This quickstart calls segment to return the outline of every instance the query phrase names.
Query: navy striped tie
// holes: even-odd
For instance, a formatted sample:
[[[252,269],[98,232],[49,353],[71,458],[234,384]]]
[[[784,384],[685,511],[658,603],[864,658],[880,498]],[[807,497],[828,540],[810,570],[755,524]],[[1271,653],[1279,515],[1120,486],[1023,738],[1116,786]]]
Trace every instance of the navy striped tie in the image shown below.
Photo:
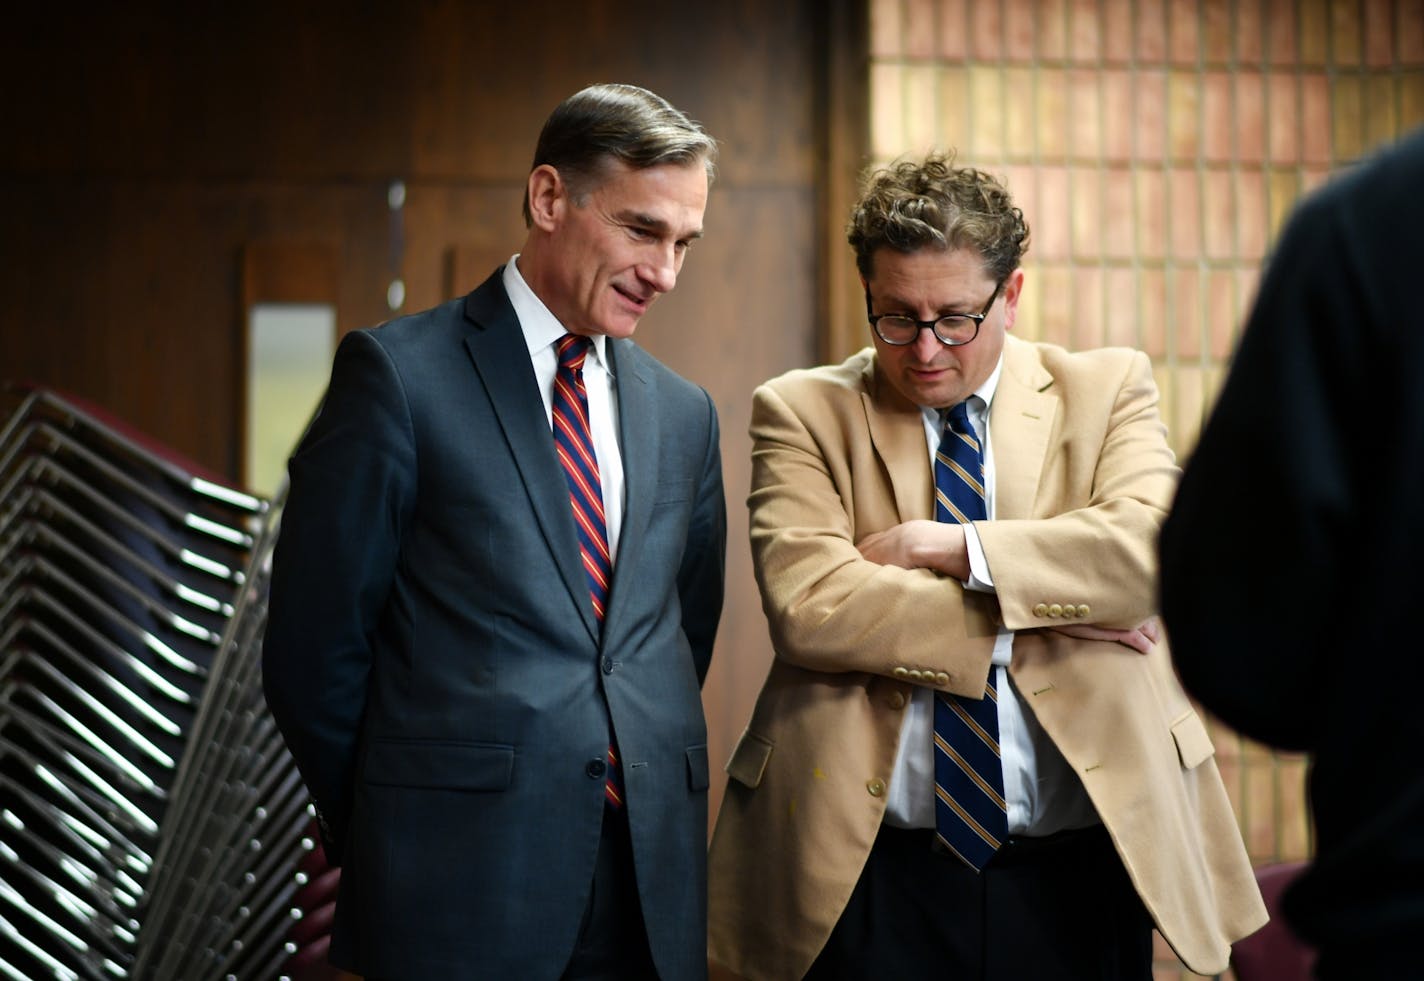
[[[936,692],[934,716],[936,833],[939,840],[975,870],[981,870],[1007,837],[1007,818],[999,744],[996,679],[996,668],[991,667],[982,699],[968,699],[946,692]],[[981,446],[967,417],[967,401],[949,410],[935,461],[936,520],[964,524],[987,518]]]
[[[600,474],[593,446],[583,368],[591,342],[588,337],[566,334],[555,343],[558,360],[552,403],[553,430],[557,454],[568,481],[571,505],[577,529],[582,563],[588,579],[593,610],[600,625],[604,618],[611,577],[612,560],[608,544]],[[606,799],[612,807],[621,807],[623,800],[621,773],[615,746],[610,744],[607,755]]]

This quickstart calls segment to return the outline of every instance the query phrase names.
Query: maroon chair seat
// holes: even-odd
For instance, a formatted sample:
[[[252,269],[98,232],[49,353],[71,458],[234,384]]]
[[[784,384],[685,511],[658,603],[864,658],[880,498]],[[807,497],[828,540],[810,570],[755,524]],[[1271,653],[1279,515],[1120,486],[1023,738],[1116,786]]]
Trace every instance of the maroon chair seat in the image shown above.
[[[1233,945],[1231,963],[1238,981],[1312,981],[1315,951],[1292,931],[1281,913],[1281,897],[1284,891],[1309,863],[1299,861],[1264,866],[1256,870],[1256,878],[1271,918],[1270,922],[1257,932]]]

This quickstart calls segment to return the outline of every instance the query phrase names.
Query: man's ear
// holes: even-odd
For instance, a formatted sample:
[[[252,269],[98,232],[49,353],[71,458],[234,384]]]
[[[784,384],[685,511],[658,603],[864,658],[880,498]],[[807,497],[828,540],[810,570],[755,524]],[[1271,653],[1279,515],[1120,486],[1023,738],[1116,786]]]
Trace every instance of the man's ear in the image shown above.
[[[541,164],[530,173],[527,186],[531,217],[533,225],[547,232],[557,227],[561,220],[568,201],[567,187],[556,169],[549,164]]]
[[[1021,267],[1015,269],[1005,281],[1003,290],[1005,305],[1005,329],[1011,331],[1016,321],[1018,302],[1021,296],[1024,279],[1024,273]]]

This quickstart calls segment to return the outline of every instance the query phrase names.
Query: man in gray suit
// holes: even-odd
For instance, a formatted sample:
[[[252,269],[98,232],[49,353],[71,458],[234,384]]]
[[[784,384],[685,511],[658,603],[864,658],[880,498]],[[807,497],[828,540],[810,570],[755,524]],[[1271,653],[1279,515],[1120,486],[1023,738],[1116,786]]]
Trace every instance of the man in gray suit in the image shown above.
[[[715,409],[706,392],[672,373],[629,340],[655,297],[672,289],[690,243],[699,236],[717,147],[700,127],[659,97],[633,86],[599,85],[574,94],[553,112],[541,134],[524,201],[528,235],[522,251],[465,298],[343,338],[323,407],[290,461],[290,489],[274,564],[264,664],[266,697],[317,804],[330,857],[343,866],[331,951],[334,965],[383,979],[705,977],[705,860],[708,766],[700,687],[708,667],[723,596],[725,513]]]

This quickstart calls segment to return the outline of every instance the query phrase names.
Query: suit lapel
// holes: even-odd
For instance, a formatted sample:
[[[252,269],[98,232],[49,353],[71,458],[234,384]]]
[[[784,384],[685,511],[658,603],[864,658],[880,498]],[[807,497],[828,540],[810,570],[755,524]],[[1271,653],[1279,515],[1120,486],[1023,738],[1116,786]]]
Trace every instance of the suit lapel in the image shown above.
[[[1053,379],[1042,366],[1033,346],[1010,336],[1005,341],[1003,370],[990,414],[990,442],[995,474],[995,520],[1031,518],[1050,437],[1059,407],[1059,398],[1046,392]]]
[[[465,314],[474,326],[464,341],[475,371],[479,374],[518,469],[536,519],[565,584],[592,637],[597,640],[599,632],[590,601],[588,580],[581,564],[577,535],[570,507],[567,480],[557,458],[520,325],[506,297],[498,271],[466,299]]]
[[[868,359],[865,368],[863,400],[871,441],[889,476],[899,519],[903,521],[933,518],[933,478],[929,463],[929,454],[921,410],[878,376],[873,357]]]
[[[632,356],[633,342],[609,339],[606,348],[612,367],[618,407],[620,450],[623,464],[625,499],[608,606],[602,636],[607,637],[617,628],[633,587],[630,579],[647,530],[658,477],[659,416],[651,383]]]

